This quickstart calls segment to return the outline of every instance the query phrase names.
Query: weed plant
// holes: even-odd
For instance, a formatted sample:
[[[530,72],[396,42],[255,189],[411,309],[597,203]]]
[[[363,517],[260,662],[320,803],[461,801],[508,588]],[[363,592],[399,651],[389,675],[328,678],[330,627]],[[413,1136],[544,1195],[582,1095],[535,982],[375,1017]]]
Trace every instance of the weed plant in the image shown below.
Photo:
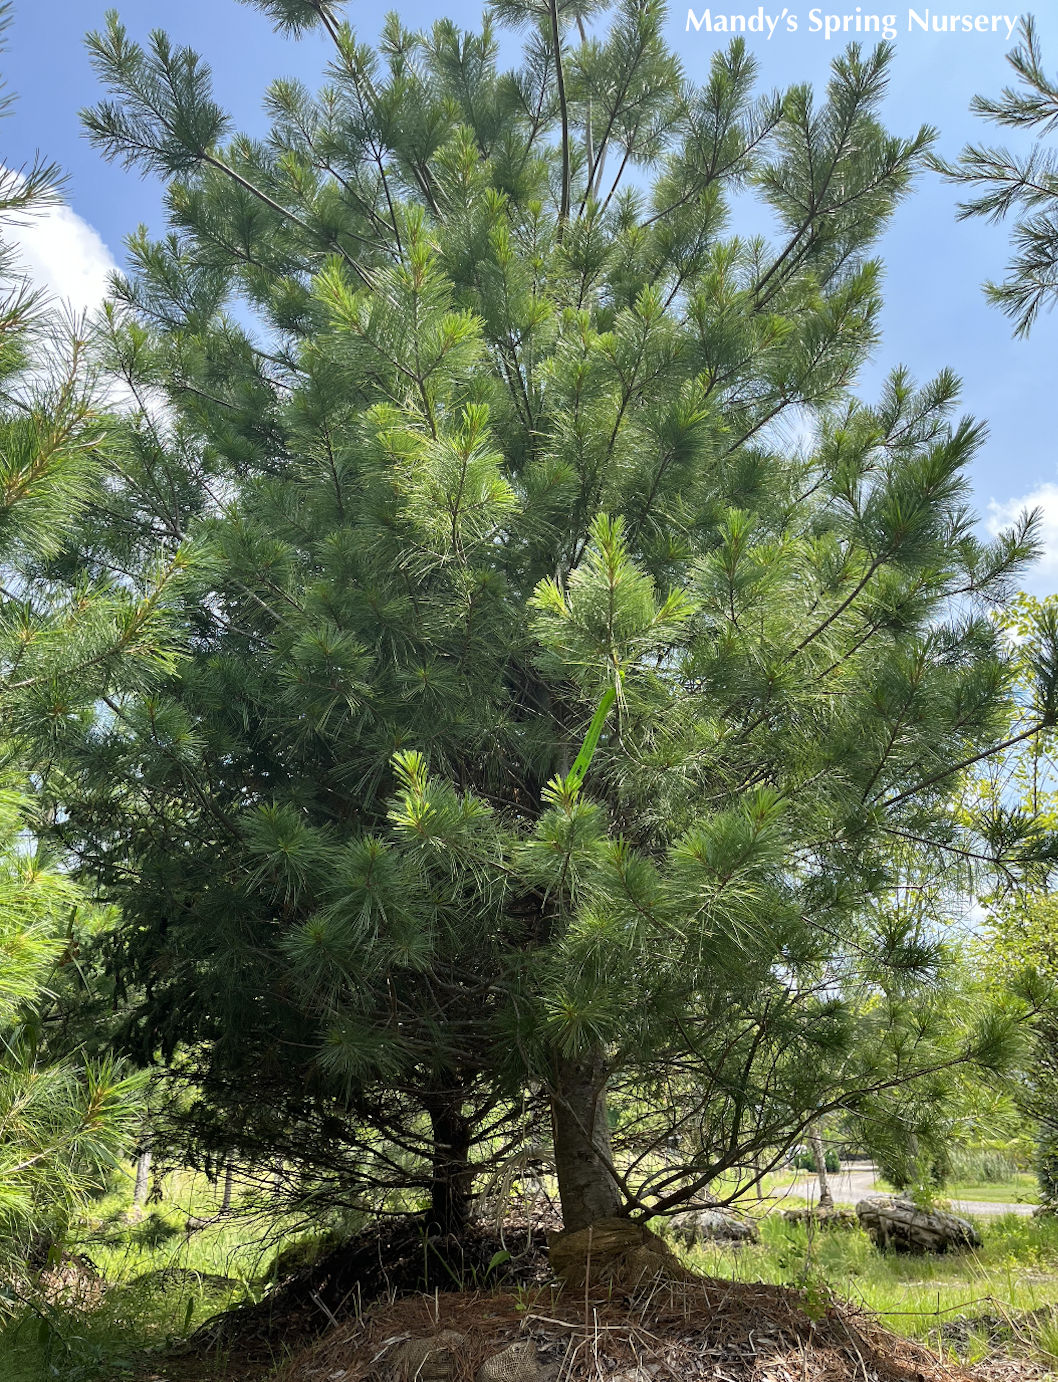
[[[1026,1178],[1033,1183],[1033,1178],[1029,1175],[1030,1167],[1010,1149],[984,1147],[954,1148],[950,1154],[950,1181],[973,1185],[994,1184],[999,1185],[1015,1183]]]

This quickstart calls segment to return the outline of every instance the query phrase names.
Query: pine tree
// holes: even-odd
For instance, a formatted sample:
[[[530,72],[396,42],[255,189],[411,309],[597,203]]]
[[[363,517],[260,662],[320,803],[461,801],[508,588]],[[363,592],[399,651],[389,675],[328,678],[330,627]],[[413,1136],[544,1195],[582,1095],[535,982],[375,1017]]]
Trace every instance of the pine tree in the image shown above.
[[[1019,22],[1019,44],[1006,56],[1020,87],[1005,87],[999,100],[976,95],[970,109],[999,126],[1034,132],[1042,138],[1024,158],[1003,147],[967,145],[955,164],[933,158],[933,167],[950,181],[977,189],[977,194],[959,206],[959,219],[981,216],[994,223],[1013,215],[1012,243],[1016,252],[1003,282],[986,282],[986,296],[1014,321],[1015,336],[1027,337],[1040,312],[1053,306],[1058,294],[1058,154],[1041,141],[1058,127],[1058,84],[1044,72],[1042,51],[1034,18],[1030,14]],[[1053,995],[1033,993],[1035,1054],[1026,1071],[1025,1106],[1039,1124],[1038,1179],[1045,1203],[1054,1203],[1058,1183],[1058,1125],[1053,1114],[1058,1081],[1058,1022]],[[1053,807],[1041,798],[1041,767],[1051,753],[1048,734],[1033,736],[1011,760],[1015,805],[1012,811],[993,781],[985,795],[994,823],[1025,837],[1021,844],[1034,849],[1045,876],[1054,850]],[[1045,887],[1038,873],[1026,896],[998,898],[998,937],[1002,949],[1018,951],[1034,989],[1043,975],[1053,981],[1037,919],[1047,910]],[[1022,631],[1041,618],[1054,620],[1056,610],[1036,607],[1023,605]],[[1035,938],[1026,944],[1026,921]],[[1039,838],[1040,814],[1047,833]]]
[[[158,670],[172,670],[168,609],[179,554],[167,570],[101,575],[82,564],[67,542],[99,488],[112,427],[91,355],[87,322],[66,316],[23,276],[14,247],[0,241],[0,856],[0,1258],[11,1286],[41,1245],[61,1236],[71,1214],[102,1186],[139,1126],[142,1079],[107,1056],[90,1060],[53,1035],[57,991],[80,946],[102,923],[54,853],[41,842],[47,828],[25,772],[30,742],[37,757],[54,752],[70,725],[93,713],[96,701],[119,683],[142,690]],[[55,166],[39,160],[28,170],[6,170],[0,180],[0,225],[30,216],[60,200],[61,179]],[[11,20],[11,6],[0,6],[0,38]],[[14,99],[0,87],[0,115]]]
[[[48,1047],[44,1023],[56,974],[87,929],[78,914],[91,912],[82,893],[43,851],[27,849],[27,834],[33,823],[32,806],[23,794],[9,786],[0,793],[0,1039],[4,1055],[0,1061],[0,1258],[7,1282],[13,1285],[28,1265],[44,1266],[42,1248],[60,1240],[73,1213],[84,1206],[89,1195],[101,1187],[131,1144],[139,1124],[142,1078],[119,1062],[56,1056]]]
[[[873,407],[849,392],[877,337],[880,269],[869,250],[907,190],[933,136],[893,137],[877,121],[891,50],[839,56],[820,106],[807,86],[757,101],[752,60],[736,40],[696,88],[662,42],[660,5],[497,4],[477,35],[443,21],[419,35],[388,19],[377,53],[361,44],[326,0],[261,0],[280,28],[325,28],[335,44],[328,84],[317,97],[287,80],[268,88],[273,130],[263,142],[232,134],[200,58],[156,33],[143,50],[112,15],[89,49],[113,97],[84,116],[105,155],[167,178],[171,233],[159,243],[138,232],[111,321],[111,365],[144,398],[123,471],[90,521],[136,548],[200,544],[187,657],[162,689],[118,695],[63,755],[61,838],[126,919],[107,963],[129,997],[125,1045],[184,1073],[199,1092],[192,1134],[213,1156],[273,1146],[355,1195],[396,1185],[430,1188],[434,1218],[450,1228],[466,1215],[475,1172],[547,1095],[565,1226],[683,1203],[723,1172],[755,1169],[832,1109],[857,1110],[888,1089],[968,1058],[997,1060],[1008,1029],[988,1013],[969,1022],[939,1001],[946,958],[931,911],[958,861],[987,854],[956,806],[967,773],[1008,739],[1009,650],[987,613],[1034,550],[1031,523],[987,546],[975,538],[964,478],[982,429],[951,417],[957,385],[947,372],[921,390],[898,371]],[[612,1144],[606,1099],[634,1095],[631,1146],[680,1137],[680,1164],[659,1177],[651,1159]],[[726,197],[746,187],[762,198],[782,229],[777,243],[725,234]],[[519,24],[527,35],[520,69],[498,71],[494,22]],[[1045,638],[1038,669],[1044,718],[1053,716],[1055,663]],[[151,413],[149,389],[163,388],[168,410]]]
[[[30,743],[37,761],[55,752],[69,726],[94,713],[95,703],[118,683],[143,690],[156,670],[173,670],[167,630],[168,578],[119,579],[86,569],[66,544],[100,485],[110,429],[84,321],[69,320],[23,277],[13,247],[0,241],[0,1265],[6,1286],[16,1290],[35,1249],[60,1237],[71,1215],[102,1184],[136,1131],[142,1079],[109,1057],[90,1060],[51,1038],[56,992],[80,945],[101,923],[57,853],[42,842],[47,829],[27,769]],[[0,225],[9,225],[58,201],[62,182],[55,167],[39,159],[31,168],[0,173]],[[0,4],[0,41],[11,20],[11,6]],[[6,114],[13,98],[0,86],[0,114]]]
[[[1041,309],[1052,307],[1058,293],[1058,154],[1038,142],[1027,157],[1021,157],[1003,146],[967,145],[955,165],[933,157],[932,166],[950,181],[981,189],[977,195],[959,206],[959,219],[981,216],[994,224],[1014,213],[1012,239],[1016,254],[1002,283],[986,282],[987,297],[1015,322],[1015,336],[1027,336]],[[1022,88],[1005,87],[999,100],[975,95],[970,110],[998,125],[1048,135],[1058,129],[1058,85],[1044,73],[1041,47],[1033,16],[1027,15],[1018,22],[1019,44],[1006,56]]]

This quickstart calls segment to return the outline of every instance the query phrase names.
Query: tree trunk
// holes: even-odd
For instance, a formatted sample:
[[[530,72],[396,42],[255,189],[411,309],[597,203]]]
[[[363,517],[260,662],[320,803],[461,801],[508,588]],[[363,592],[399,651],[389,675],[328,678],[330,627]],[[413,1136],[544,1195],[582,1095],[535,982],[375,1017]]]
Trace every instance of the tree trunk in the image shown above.
[[[145,1146],[137,1157],[133,1201],[134,1205],[143,1206],[147,1200],[149,1184],[149,1177],[152,1155],[149,1146]]]
[[[433,1151],[430,1207],[429,1212],[430,1224],[444,1234],[461,1235],[465,1230],[470,1214],[474,1173],[469,1160],[472,1141],[470,1123],[463,1113],[461,1101],[446,1093],[428,1097],[426,1103],[430,1118],[433,1138]]]
[[[233,1182],[233,1164],[231,1160],[227,1160],[225,1168],[221,1207],[221,1212],[225,1213],[229,1212],[231,1205]]]
[[[818,1203],[820,1208],[833,1208],[833,1201],[828,1184],[824,1150],[819,1124],[813,1124],[809,1137],[817,1172],[820,1188],[820,1195]]]
[[[601,1056],[597,1053],[579,1060],[571,1060],[557,1055],[555,1062],[555,1094],[552,1105],[555,1159],[564,1230],[570,1232],[584,1229],[599,1219],[618,1217],[622,1206],[621,1194],[605,1164],[612,1159],[607,1112],[604,1065]]]

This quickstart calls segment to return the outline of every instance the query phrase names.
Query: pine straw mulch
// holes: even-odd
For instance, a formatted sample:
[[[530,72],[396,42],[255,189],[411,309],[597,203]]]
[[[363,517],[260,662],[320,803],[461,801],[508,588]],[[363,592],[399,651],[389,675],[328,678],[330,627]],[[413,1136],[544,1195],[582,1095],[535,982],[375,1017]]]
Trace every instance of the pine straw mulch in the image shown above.
[[[243,1379],[270,1376],[275,1360],[313,1343],[327,1330],[341,1327],[377,1299],[420,1298],[425,1290],[445,1300],[455,1287],[471,1283],[482,1288],[517,1290],[538,1287],[552,1278],[543,1227],[539,1224],[505,1222],[502,1229],[470,1224],[461,1236],[425,1235],[421,1225],[412,1218],[398,1218],[374,1225],[287,1277],[256,1303],[232,1307],[204,1322],[186,1343],[168,1353],[166,1377],[197,1380],[216,1371],[216,1360],[223,1359],[224,1377]]]
[[[718,1382],[958,1382],[975,1377],[990,1382],[1037,1382],[1047,1374],[1040,1367],[1005,1358],[996,1360],[997,1368],[966,1369],[947,1362],[923,1345],[896,1336],[853,1307],[830,1305],[814,1319],[801,1292],[773,1285],[704,1280],[699,1283],[652,1283],[631,1294],[577,1293],[549,1287],[519,1294],[468,1292],[410,1297],[379,1305],[358,1319],[334,1326],[320,1340],[299,1350],[277,1374],[277,1382],[358,1382],[390,1376],[392,1352],[406,1339],[426,1337],[447,1328],[465,1336],[465,1344],[453,1350],[452,1382],[472,1382],[483,1360],[527,1335],[536,1342],[540,1382],[661,1382],[708,1379]]]

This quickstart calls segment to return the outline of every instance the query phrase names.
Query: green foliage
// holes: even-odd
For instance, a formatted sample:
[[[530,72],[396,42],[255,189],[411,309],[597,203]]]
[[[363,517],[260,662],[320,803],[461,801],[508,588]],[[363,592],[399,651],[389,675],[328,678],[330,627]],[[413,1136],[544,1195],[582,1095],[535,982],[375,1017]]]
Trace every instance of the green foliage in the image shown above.
[[[70,535],[100,489],[101,461],[113,429],[101,409],[98,371],[89,363],[86,324],[61,320],[17,273],[12,248],[0,243],[0,1177],[0,1269],[11,1292],[23,1281],[34,1252],[40,1257],[90,1195],[103,1188],[107,1175],[139,1126],[141,1080],[112,1058],[92,1061],[52,1037],[56,989],[68,984],[61,971],[77,969],[79,946],[102,922],[64,870],[62,856],[41,844],[44,822],[31,795],[24,754],[27,743],[58,745],[71,725],[96,712],[123,672],[125,686],[145,689],[153,673],[174,669],[167,627],[170,576],[179,559],[163,574],[138,573],[96,572],[68,547]],[[23,181],[17,172],[0,177],[0,223],[56,200],[54,170],[39,162]],[[10,20],[10,5],[0,6],[0,35]]]
[[[1016,252],[1003,282],[984,285],[989,299],[1014,321],[1016,336],[1027,336],[1041,310],[1053,304],[1058,288],[1058,222],[1054,213],[1058,198],[1058,154],[1038,142],[1024,158],[1001,146],[967,145],[954,165],[935,158],[932,165],[948,180],[980,189],[977,195],[959,206],[960,219],[981,216],[995,223],[1014,213],[1012,240]],[[999,100],[974,96],[971,110],[998,125],[1050,135],[1058,125],[1058,85],[1045,74],[1034,16],[1026,14],[1018,23],[1019,43],[1006,57],[1021,87],[1005,87]]]
[[[1052,1129],[1047,1128],[1042,1132],[1037,1149],[1036,1172],[1040,1195],[1045,1204],[1052,1205],[1058,1202],[1058,1141]]]
[[[991,1146],[954,1147],[950,1156],[952,1180],[966,1184],[1014,1184],[1026,1169],[1026,1164],[1017,1147],[1011,1149]]]
[[[289,81],[268,88],[269,139],[231,135],[201,62],[160,35],[133,45],[113,14],[89,48],[111,96],[84,117],[105,155],[168,178],[169,236],[131,240],[132,269],[107,317],[107,362],[144,403],[118,430],[120,459],[81,528],[102,570],[187,559],[182,658],[67,726],[61,754],[37,754],[61,842],[124,917],[91,959],[113,985],[124,1050],[171,1065],[195,1092],[178,1133],[197,1157],[284,1155],[304,1172],[303,1188],[359,1207],[410,1189],[444,1219],[465,1211],[476,1168],[502,1161],[550,1099],[556,1121],[570,1117],[556,1071],[579,1060],[641,1109],[623,1147],[628,1207],[677,1204],[703,1184],[777,1154],[831,1110],[885,1122],[904,1089],[970,1062],[992,1071],[1007,1058],[1018,1013],[998,1003],[961,1014],[942,926],[956,869],[996,853],[958,800],[973,765],[1054,718],[1058,628],[1035,625],[1034,711],[1010,730],[1014,657],[991,616],[1036,548],[1031,521],[988,545],[975,537],[966,476],[983,431],[953,414],[957,384],[947,372],[921,389],[898,370],[872,405],[848,392],[877,337],[879,267],[871,249],[920,166],[932,132],[896,138],[878,120],[891,50],[842,54],[819,104],[805,86],[756,102],[753,63],[740,41],[716,55],[702,88],[686,80],[663,42],[661,7],[634,0],[611,8],[505,5],[475,34],[443,22],[416,34],[389,18],[377,52],[360,45],[326,4],[261,5],[288,32],[321,23],[335,44],[327,85],[316,97]],[[725,235],[726,199],[747,187],[778,214],[776,243]],[[496,67],[495,18],[524,29],[521,67]],[[680,1135],[682,1163],[656,1176],[634,1150]],[[781,427],[806,421],[806,445],[792,454]]]
[[[982,816],[993,839],[1007,838],[1007,850],[1024,861],[1016,879],[1008,879],[989,896],[985,938],[978,955],[983,971],[995,986],[1005,986],[1022,1003],[1029,1018],[1027,1037],[1019,1053],[1015,1102],[1036,1135],[1035,1166],[1041,1199],[1048,1204],[1055,1198],[1053,1153],[1058,1127],[1058,958],[1055,949],[1055,915],[1050,890],[1058,838],[1058,787],[1054,733],[1049,728],[1030,734],[993,764],[987,778],[979,783],[973,808]],[[1003,621],[1022,664],[1014,692],[1021,714],[1039,709],[1034,690],[1035,669],[1040,663],[1033,632],[1058,617],[1058,603],[1053,596],[1042,600],[1022,594]]]
[[[92,1230],[74,1231],[70,1247],[97,1264],[106,1285],[102,1292],[95,1274],[86,1273],[48,1301],[36,1297],[4,1321],[0,1339],[0,1381],[5,1382],[45,1382],[58,1376],[69,1382],[111,1382],[140,1373],[153,1353],[185,1338],[211,1316],[257,1298],[265,1283],[254,1286],[245,1278],[256,1275],[265,1254],[264,1242],[247,1242],[247,1224],[203,1242],[204,1234],[189,1241],[181,1228],[171,1240],[144,1244],[138,1226],[129,1226],[120,1212],[120,1227],[106,1246]],[[121,1212],[128,1208],[128,1195],[121,1199]]]
[[[75,886],[29,846],[25,831],[30,820],[25,799],[9,789],[0,800],[0,1040],[4,1044],[0,1070],[0,1260],[10,1272],[12,1257],[26,1256],[31,1240],[47,1228],[61,1232],[68,1217],[90,1191],[101,1185],[103,1175],[123,1146],[136,1121],[135,1082],[111,1065],[88,1065],[75,1061],[48,1062],[37,1055],[40,1030],[33,1020],[46,995],[46,985],[65,955],[68,964],[77,910],[84,902]]]
[[[795,1169],[810,1171],[815,1173],[816,1167],[814,1156],[810,1150],[802,1150],[795,1155],[792,1164]],[[840,1169],[840,1159],[836,1151],[827,1148],[824,1155],[825,1170],[829,1173],[837,1173]]]

